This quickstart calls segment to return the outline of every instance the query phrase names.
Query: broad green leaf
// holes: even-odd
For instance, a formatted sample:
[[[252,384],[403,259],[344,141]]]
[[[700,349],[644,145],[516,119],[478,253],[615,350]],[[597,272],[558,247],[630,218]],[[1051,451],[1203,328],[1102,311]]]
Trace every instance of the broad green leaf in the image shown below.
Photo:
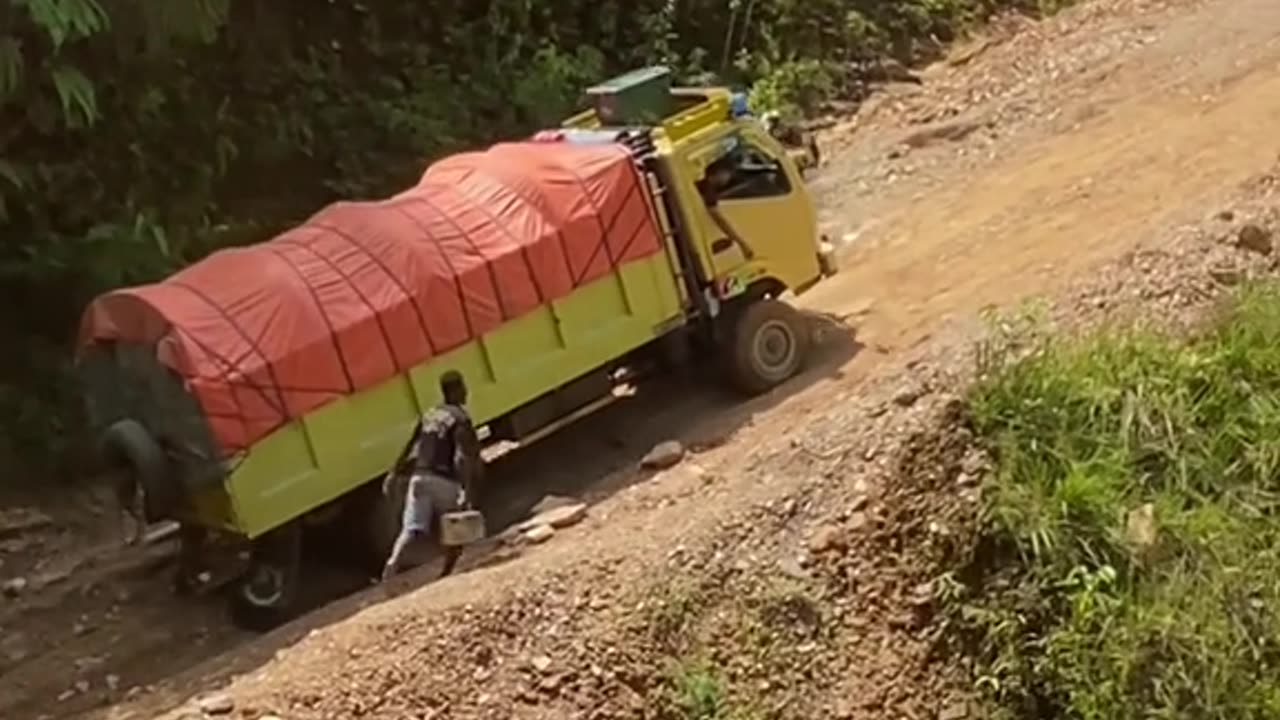
[[[18,38],[10,36],[0,37],[0,100],[3,100],[5,96],[13,94],[20,86],[25,65],[21,42]]]
[[[74,127],[90,126],[98,119],[99,115],[94,87],[91,81],[78,69],[69,65],[58,65],[51,72],[51,77],[60,101],[65,118],[68,124]]]
[[[109,17],[97,0],[11,0],[16,7],[25,8],[31,20],[48,35],[56,50],[60,49],[66,42],[91,36],[109,28]]]

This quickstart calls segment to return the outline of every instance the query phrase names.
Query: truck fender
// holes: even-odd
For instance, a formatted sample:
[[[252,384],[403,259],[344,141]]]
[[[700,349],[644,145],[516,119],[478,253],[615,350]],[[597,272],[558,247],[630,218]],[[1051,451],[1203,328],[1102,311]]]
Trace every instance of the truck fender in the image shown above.
[[[780,280],[774,277],[763,277],[752,282],[741,297],[743,305],[751,304],[767,298],[777,298],[786,292],[787,286]]]

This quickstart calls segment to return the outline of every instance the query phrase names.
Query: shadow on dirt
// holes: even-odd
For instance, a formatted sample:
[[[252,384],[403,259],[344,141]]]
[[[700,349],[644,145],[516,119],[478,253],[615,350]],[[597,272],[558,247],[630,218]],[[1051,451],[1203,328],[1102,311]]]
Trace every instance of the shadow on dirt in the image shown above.
[[[592,504],[648,477],[637,469],[641,458],[659,442],[676,439],[694,452],[727,443],[738,429],[789,397],[832,375],[862,349],[851,329],[833,316],[806,312],[815,336],[814,354],[806,372],[771,393],[747,400],[724,387],[717,366],[693,367],[686,377],[659,376],[641,385],[635,395],[621,400],[608,408],[533,445],[497,459],[491,467],[497,489],[488,511],[491,527],[504,528],[527,517],[536,503],[548,494],[575,497]]]
[[[127,591],[109,589],[103,635],[96,632],[83,638],[61,628],[64,638],[36,656],[5,669],[5,689],[0,692],[0,717],[106,717],[105,707],[125,700],[132,687],[148,717],[186,702],[194,694],[235,674],[250,672],[315,629],[336,623],[368,606],[430,583],[438,570],[433,562],[409,572],[388,587],[359,592],[369,586],[369,576],[314,552],[308,559],[307,614],[265,636],[253,636],[232,627],[223,615],[220,597],[176,598],[169,593],[164,572],[133,578]],[[760,414],[815,384],[840,375],[840,368],[862,350],[852,330],[836,317],[808,313],[815,340],[809,368],[803,374],[766,395],[747,400],[723,388],[712,367],[695,367],[682,377],[658,376],[641,383],[636,392],[526,448],[519,448],[496,459],[489,467],[491,493],[484,502],[492,536],[527,517],[538,501],[549,495],[574,497],[593,505],[650,476],[638,469],[640,459],[659,441],[679,440],[693,453],[723,444]],[[514,555],[493,538],[468,549],[457,573],[507,561]],[[96,672],[84,673],[82,692],[68,693],[76,681],[64,669],[80,655],[91,658],[96,651],[106,655]],[[77,591],[91,599],[92,591]],[[47,625],[58,619],[50,613]]]

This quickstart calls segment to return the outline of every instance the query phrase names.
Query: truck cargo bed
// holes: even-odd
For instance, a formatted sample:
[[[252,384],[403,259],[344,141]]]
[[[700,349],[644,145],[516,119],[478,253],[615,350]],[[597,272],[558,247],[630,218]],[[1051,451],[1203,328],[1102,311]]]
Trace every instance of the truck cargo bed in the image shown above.
[[[82,347],[101,358],[107,346],[154,348],[157,366],[177,376],[201,409],[216,445],[207,452],[235,461],[222,493],[196,487],[204,515],[252,535],[347,492],[391,463],[422,409],[436,402],[436,380],[445,369],[461,369],[472,389],[471,406],[479,424],[494,419],[645,344],[681,315],[680,298],[648,183],[625,147],[554,143],[510,143],[445,159],[430,168],[416,187],[384,201],[334,204],[268,243],[221,251],[159,283],[105,294],[86,309],[81,330]],[[127,409],[100,405],[98,422],[109,422]]]

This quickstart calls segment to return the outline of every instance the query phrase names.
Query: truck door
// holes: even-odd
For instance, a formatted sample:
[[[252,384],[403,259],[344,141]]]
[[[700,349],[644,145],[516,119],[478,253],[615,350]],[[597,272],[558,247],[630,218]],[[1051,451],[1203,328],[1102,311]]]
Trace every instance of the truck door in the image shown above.
[[[722,277],[750,264],[763,273],[776,277],[791,288],[805,284],[820,274],[816,253],[817,222],[815,210],[797,168],[774,142],[739,132],[730,144],[734,146],[725,159],[732,166],[732,177],[717,194],[719,213],[755,253],[755,260],[749,263],[734,243],[725,238],[704,207],[702,214],[704,236],[708,238],[712,269],[716,277]]]

